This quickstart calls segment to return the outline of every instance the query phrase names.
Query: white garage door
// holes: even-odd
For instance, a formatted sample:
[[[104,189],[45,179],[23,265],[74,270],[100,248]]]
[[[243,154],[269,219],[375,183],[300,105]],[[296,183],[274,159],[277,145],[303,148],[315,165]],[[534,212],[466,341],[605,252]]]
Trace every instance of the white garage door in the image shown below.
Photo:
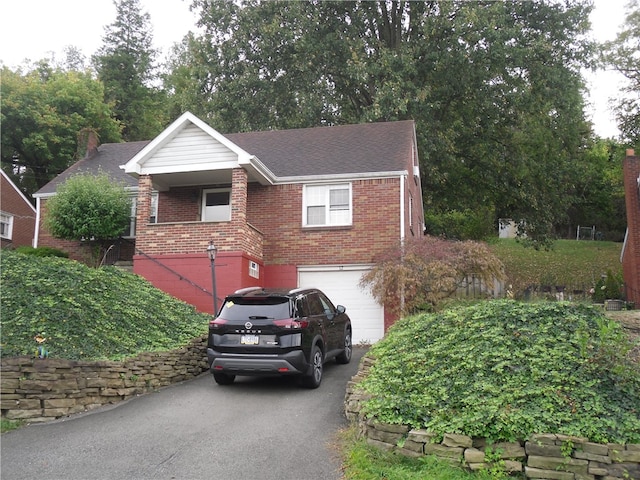
[[[353,329],[353,343],[357,344],[361,342],[372,343],[382,338],[384,334],[384,310],[373,298],[368,291],[361,289],[358,284],[362,275],[367,269],[362,266],[345,266],[337,267],[320,266],[316,267],[298,267],[298,287],[315,287],[321,290],[337,305],[344,305],[351,320]]]

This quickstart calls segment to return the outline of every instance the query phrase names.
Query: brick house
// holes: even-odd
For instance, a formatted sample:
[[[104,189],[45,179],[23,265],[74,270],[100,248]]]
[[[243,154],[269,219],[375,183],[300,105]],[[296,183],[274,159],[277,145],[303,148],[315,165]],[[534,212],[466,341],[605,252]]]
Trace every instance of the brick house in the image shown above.
[[[33,246],[34,240],[36,220],[36,210],[34,206],[5,173],[6,172],[0,170],[0,240],[2,248],[24,246]]]
[[[46,198],[55,194],[55,187],[75,173],[101,170],[125,181],[135,197],[135,216],[126,239],[134,241],[133,270],[159,288],[205,311],[213,311],[211,266],[206,251],[210,241],[216,246],[215,274],[218,300],[236,289],[249,286],[286,287],[315,286],[324,290],[335,303],[345,305],[354,325],[354,342],[380,339],[393,320],[358,284],[362,273],[369,269],[376,254],[408,237],[423,235],[423,210],[414,121],[403,121],[223,135],[190,113],[185,113],[152,141],[91,146],[88,155],[35,194],[38,210],[46,216]],[[40,227],[38,234],[38,244],[54,245],[76,255],[79,242],[65,242],[52,238]]]
[[[640,307],[640,159],[635,154],[633,149],[626,151],[626,156],[623,163],[623,168],[627,222],[627,229],[621,256],[622,260],[626,299],[631,302],[635,302],[636,308]]]

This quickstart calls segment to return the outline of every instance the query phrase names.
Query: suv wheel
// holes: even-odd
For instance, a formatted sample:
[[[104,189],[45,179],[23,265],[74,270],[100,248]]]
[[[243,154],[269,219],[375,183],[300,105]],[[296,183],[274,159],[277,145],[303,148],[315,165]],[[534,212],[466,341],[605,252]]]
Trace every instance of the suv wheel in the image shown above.
[[[218,385],[229,385],[233,383],[235,379],[235,375],[230,375],[222,373],[215,373],[214,371],[213,375],[214,379]]]
[[[305,387],[313,389],[318,388],[321,384],[323,372],[323,356],[322,352],[319,347],[315,345],[312,350],[311,359],[311,370],[308,374],[301,378],[300,384]]]
[[[345,335],[344,342],[344,349],[336,358],[336,362],[339,364],[348,364],[351,360],[353,348],[352,347],[352,341],[351,332],[352,331],[348,330]]]

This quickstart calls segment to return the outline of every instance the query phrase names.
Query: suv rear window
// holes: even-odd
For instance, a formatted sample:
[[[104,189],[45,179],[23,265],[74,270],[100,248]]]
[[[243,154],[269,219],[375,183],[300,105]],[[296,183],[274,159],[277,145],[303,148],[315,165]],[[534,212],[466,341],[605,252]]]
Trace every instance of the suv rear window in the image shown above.
[[[284,319],[291,318],[289,303],[288,297],[260,297],[256,298],[246,297],[232,297],[227,299],[219,316],[220,318],[231,321],[243,321],[262,318],[271,319]]]

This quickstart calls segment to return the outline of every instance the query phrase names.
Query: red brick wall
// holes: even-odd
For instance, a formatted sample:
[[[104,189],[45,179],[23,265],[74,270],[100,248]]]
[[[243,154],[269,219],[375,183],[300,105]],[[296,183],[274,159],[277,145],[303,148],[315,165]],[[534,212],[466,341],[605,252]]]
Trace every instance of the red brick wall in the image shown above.
[[[13,215],[12,240],[1,238],[1,247],[13,246],[11,247],[26,246],[32,246],[35,232],[35,210],[26,203],[24,198],[6,178],[4,175],[0,175],[1,182],[0,184],[1,200],[0,208],[4,213]]]
[[[626,290],[626,296],[628,301],[635,302],[636,307],[640,307],[640,201],[638,191],[638,185],[637,181],[640,174],[640,159],[634,155],[633,150],[629,150],[623,164],[626,209],[627,215],[627,226],[628,230],[623,260],[623,272]]]
[[[353,225],[345,227],[302,228],[302,185],[282,185],[265,187],[255,184],[250,184],[247,211],[248,221],[265,235],[264,258],[266,264],[304,265],[354,263],[370,263],[376,254],[399,241],[400,235],[399,212],[399,178],[367,180],[353,182]]]

